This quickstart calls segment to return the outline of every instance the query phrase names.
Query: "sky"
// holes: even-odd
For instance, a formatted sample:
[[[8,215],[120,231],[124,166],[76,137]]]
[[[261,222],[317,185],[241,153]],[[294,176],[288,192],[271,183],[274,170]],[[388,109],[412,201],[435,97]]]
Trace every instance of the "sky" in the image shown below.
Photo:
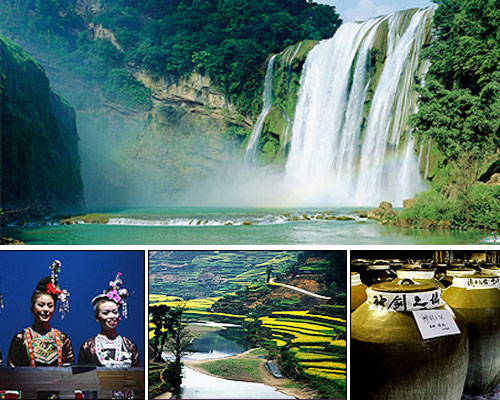
[[[344,22],[351,21],[362,21],[379,15],[388,14],[401,10],[412,8],[421,8],[429,6],[433,4],[430,0],[348,0],[317,0],[318,3],[328,4],[336,7],[337,12],[340,14]]]
[[[115,279],[117,272],[122,272],[123,287],[129,289],[128,307],[129,313],[128,318],[120,321],[116,332],[136,342],[139,349],[141,366],[144,366],[145,290],[144,251],[28,251],[0,251],[0,292],[3,296],[4,306],[0,313],[0,348],[3,358],[3,366],[6,365],[10,342],[15,334],[33,323],[33,315],[30,311],[30,298],[39,280],[50,273],[49,267],[56,258],[62,262],[59,280],[60,289],[67,289],[70,293],[69,301],[70,311],[62,320],[57,310],[51,321],[51,325],[68,335],[72,343],[76,361],[80,345],[85,341],[96,335],[100,330],[100,325],[96,322],[90,299],[109,287],[109,282]]]

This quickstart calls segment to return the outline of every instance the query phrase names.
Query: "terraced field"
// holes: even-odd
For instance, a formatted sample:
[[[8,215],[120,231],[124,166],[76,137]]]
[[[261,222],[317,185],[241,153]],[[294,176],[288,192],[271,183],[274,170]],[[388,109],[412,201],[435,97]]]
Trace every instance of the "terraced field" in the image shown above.
[[[335,382],[341,388],[345,388],[346,382],[346,320],[339,318],[324,315],[312,314],[308,311],[285,311],[273,313],[269,316],[260,318],[262,335],[270,338],[267,343],[271,343],[280,349],[282,354],[286,354],[298,367],[300,374],[303,375]]]
[[[185,300],[176,296],[170,296],[150,294],[149,297],[149,306],[166,305],[173,308],[180,306],[184,307],[183,317],[186,322],[199,321],[203,321],[205,320],[217,322],[228,322],[241,325],[246,318],[246,315],[241,315],[225,313],[211,312],[209,311],[212,305],[219,299],[218,297],[198,299],[193,299]],[[154,331],[156,327],[153,323],[149,322],[149,339],[154,338]]]
[[[266,280],[267,268],[272,266],[274,274],[283,272],[297,262],[297,252],[288,251],[158,251],[150,252],[149,271],[149,289],[152,294],[165,295],[181,293],[185,299],[205,297],[212,297],[237,291],[253,282]]]

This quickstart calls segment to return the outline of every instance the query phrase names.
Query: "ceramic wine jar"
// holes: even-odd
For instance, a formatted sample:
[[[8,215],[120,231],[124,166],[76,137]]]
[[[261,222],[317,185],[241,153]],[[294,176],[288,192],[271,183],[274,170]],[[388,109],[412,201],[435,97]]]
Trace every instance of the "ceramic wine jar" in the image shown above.
[[[451,286],[443,292],[443,300],[465,319],[468,325],[470,342],[470,353],[469,366],[464,393],[473,395],[488,393],[500,383],[500,290],[500,277],[493,275],[484,275],[477,274],[465,277],[455,277]]]
[[[384,282],[389,282],[395,279],[397,276],[395,272],[391,270],[388,263],[382,264],[373,264],[369,265],[367,270],[361,273],[361,279],[363,283],[369,287],[375,283]]]
[[[362,259],[353,259],[355,260],[351,260],[351,271],[354,272],[360,273],[360,274],[367,270],[368,266],[371,264],[370,261]]]
[[[440,281],[445,287],[449,287],[452,284],[454,277],[467,276],[473,275],[477,271],[471,268],[459,267],[454,267],[446,270],[446,274],[444,278]]]
[[[368,287],[361,282],[360,274],[351,271],[351,300],[350,304],[351,306],[351,312],[353,311],[366,301],[367,297],[366,290]]]
[[[460,400],[467,372],[468,358],[468,340],[466,322],[441,300],[441,291],[436,283],[425,281],[413,281],[405,280],[400,282],[391,282],[375,284],[367,290],[368,300],[351,314],[351,400]],[[412,310],[441,310],[452,318],[458,326],[459,333],[424,340],[417,325]]]
[[[397,271],[397,277],[396,282],[401,281],[405,279],[418,280],[429,280],[433,282],[438,284],[441,289],[445,289],[442,283],[435,279],[435,270],[432,268],[403,268]]]
[[[480,269],[482,274],[489,274],[493,275],[500,276],[500,267],[497,266],[493,264],[487,264],[489,265],[484,264]]]

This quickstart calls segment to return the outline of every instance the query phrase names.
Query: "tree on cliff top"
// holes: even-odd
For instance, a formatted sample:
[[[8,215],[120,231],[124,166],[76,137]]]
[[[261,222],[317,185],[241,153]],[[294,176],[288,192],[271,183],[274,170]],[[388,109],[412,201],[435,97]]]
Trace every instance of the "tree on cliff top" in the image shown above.
[[[179,76],[188,74],[195,70],[209,75],[225,92],[243,113],[258,113],[265,61],[270,54],[281,51],[289,45],[305,39],[318,40],[331,37],[342,21],[333,7],[304,0],[262,0],[258,1],[238,0],[102,0],[97,11],[83,13],[74,6],[74,0],[3,0],[1,13],[2,21],[2,31],[23,37],[25,41],[35,41],[59,55],[58,59],[68,62],[76,69],[83,69],[91,81],[97,73],[99,83],[105,82],[113,68],[124,68],[133,64],[158,75],[170,74]],[[110,30],[123,51],[96,44],[95,35],[87,29],[90,23]],[[143,91],[129,84],[130,98],[141,104]],[[127,96],[120,96],[119,100],[126,100]],[[123,58],[117,65],[116,59]]]
[[[425,86],[418,88],[420,95],[419,112],[410,119],[418,138],[430,140],[436,144],[441,154],[440,165],[446,169],[448,176],[447,182],[439,182],[442,186],[441,193],[446,197],[459,201],[465,215],[466,224],[470,223],[470,189],[492,161],[500,148],[500,0],[435,0],[439,5],[434,16],[434,30],[437,37],[422,55],[429,58],[431,62]]]

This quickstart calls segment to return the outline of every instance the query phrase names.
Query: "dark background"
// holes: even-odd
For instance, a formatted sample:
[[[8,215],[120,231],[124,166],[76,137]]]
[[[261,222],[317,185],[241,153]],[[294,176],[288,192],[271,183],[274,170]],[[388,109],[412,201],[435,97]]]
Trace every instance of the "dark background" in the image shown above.
[[[0,291],[3,295],[5,308],[0,311],[0,348],[3,358],[3,366],[7,366],[7,359],[10,342],[15,334],[33,323],[33,315],[30,310],[30,299],[39,280],[50,273],[49,267],[55,259],[59,259],[62,263],[58,286],[69,291],[70,312],[62,319],[56,309],[50,325],[67,334],[71,340],[75,354],[75,362],[81,345],[86,340],[96,335],[100,330],[100,324],[96,322],[90,300],[109,286],[109,282],[113,280],[118,272],[122,272],[123,287],[129,290],[130,296],[127,300],[128,308],[128,318],[120,321],[117,330],[118,334],[129,338],[137,344],[140,354],[141,367],[145,365],[144,350],[144,326],[145,322],[144,305],[145,294],[144,289],[144,251],[0,251]]]

